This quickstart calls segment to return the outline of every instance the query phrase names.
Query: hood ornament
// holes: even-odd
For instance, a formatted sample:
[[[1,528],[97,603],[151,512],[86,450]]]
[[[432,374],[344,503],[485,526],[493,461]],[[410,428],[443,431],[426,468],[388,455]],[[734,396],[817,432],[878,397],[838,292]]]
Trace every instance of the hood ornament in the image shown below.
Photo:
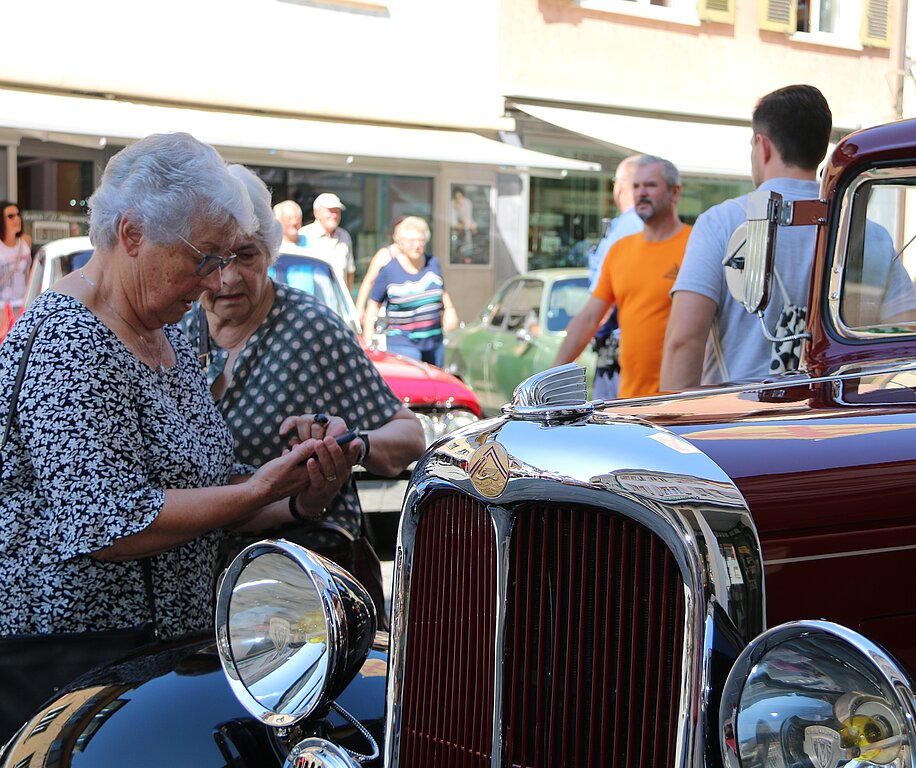
[[[586,370],[575,363],[568,363],[533,375],[517,386],[514,393],[512,403],[503,407],[503,412],[507,415],[518,419],[544,422],[579,418],[592,412],[594,407],[587,399]]]

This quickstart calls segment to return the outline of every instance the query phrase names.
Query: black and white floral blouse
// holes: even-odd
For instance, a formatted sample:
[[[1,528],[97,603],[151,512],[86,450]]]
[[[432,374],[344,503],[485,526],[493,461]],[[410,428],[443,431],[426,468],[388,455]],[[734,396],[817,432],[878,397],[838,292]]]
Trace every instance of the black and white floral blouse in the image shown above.
[[[157,373],[137,360],[115,335],[76,299],[51,291],[39,297],[0,345],[0,424],[5,423],[15,376],[27,337],[39,319],[58,309],[39,329],[29,360],[0,475],[0,634],[95,630],[131,626],[151,619],[140,562],[101,562],[89,554],[148,527],[163,507],[166,488],[191,488],[226,484],[233,472],[246,470],[234,465],[231,437],[213,403],[194,353],[177,327],[164,328],[177,357],[177,366]],[[211,628],[214,565],[221,532],[212,532],[151,559],[155,606],[162,635],[170,636]]]

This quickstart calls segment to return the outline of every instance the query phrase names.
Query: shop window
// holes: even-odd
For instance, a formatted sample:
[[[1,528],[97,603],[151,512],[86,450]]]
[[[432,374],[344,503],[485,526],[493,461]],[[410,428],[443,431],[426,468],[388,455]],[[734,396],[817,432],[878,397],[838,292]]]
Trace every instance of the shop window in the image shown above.
[[[88,234],[87,201],[93,190],[93,163],[89,161],[60,159],[20,155],[18,159],[18,202],[23,211],[24,231],[30,235],[35,246],[60,238]]]
[[[304,225],[313,220],[313,201],[321,192],[334,192],[346,206],[342,213],[340,226],[350,234],[354,244],[356,264],[355,287],[359,285],[372,257],[378,249],[390,243],[393,224],[399,218],[410,215],[423,217],[433,229],[433,179],[428,177],[404,176],[259,166],[252,168],[271,190],[273,204],[288,199],[295,200],[302,208]]]
[[[530,188],[528,269],[559,267],[587,267],[590,252],[597,244],[609,220],[620,213],[613,205],[612,178],[603,178],[570,176],[564,179],[532,178]],[[678,209],[681,220],[693,225],[698,215],[713,205],[753,190],[753,185],[748,181],[687,177],[682,179],[682,191]]]

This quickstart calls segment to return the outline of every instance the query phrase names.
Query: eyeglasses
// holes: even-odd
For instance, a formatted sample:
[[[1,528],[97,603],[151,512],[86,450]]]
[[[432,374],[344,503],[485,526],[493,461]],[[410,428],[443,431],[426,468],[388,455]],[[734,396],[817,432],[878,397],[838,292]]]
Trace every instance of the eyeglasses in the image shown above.
[[[237,258],[236,253],[231,253],[225,258],[205,253],[201,251],[181,235],[176,235],[180,240],[188,246],[201,257],[195,271],[198,276],[202,277],[206,276],[219,269],[223,269],[229,264]]]

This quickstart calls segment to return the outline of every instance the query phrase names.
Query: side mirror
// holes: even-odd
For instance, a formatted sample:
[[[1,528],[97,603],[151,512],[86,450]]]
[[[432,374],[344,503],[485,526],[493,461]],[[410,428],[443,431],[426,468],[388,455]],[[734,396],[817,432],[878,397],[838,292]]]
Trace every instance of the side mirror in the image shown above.
[[[749,194],[747,206],[747,221],[739,226],[731,236],[723,263],[727,287],[732,297],[743,305],[748,313],[759,313],[769,304],[776,240],[776,231],[782,195],[771,191],[757,191]]]

